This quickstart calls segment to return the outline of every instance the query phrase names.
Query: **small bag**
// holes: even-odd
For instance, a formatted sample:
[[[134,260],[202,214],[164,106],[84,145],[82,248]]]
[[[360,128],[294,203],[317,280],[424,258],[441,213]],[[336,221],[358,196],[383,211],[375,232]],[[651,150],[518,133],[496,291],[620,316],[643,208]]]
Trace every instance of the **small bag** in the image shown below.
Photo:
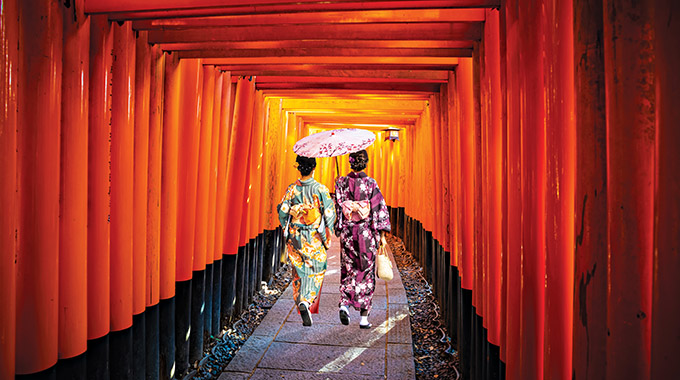
[[[393,274],[392,263],[388,255],[386,250],[385,245],[381,245],[377,252],[376,261],[376,269],[378,277],[383,280],[388,281],[392,280]]]

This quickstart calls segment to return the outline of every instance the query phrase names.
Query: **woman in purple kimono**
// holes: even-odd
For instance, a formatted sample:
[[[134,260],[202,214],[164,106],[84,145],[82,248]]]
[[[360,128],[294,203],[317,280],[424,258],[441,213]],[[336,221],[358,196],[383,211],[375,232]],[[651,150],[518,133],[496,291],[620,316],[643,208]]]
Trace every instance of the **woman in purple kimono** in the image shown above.
[[[372,300],[375,287],[375,259],[380,244],[385,244],[384,233],[391,230],[389,215],[385,201],[376,181],[363,172],[368,162],[368,153],[363,150],[349,155],[349,160],[352,172],[345,176],[337,178],[335,186],[337,215],[336,232],[341,241],[341,277],[339,311],[341,323],[345,325],[349,325],[349,305],[359,310],[361,315],[360,328],[367,329],[372,327],[367,318],[372,306]]]

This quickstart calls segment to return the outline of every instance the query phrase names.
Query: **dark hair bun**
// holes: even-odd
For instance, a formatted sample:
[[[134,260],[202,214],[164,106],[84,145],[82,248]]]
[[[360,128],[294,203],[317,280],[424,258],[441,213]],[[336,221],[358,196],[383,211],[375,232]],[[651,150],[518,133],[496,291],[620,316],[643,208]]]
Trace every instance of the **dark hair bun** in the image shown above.
[[[306,157],[298,155],[296,161],[298,165],[297,168],[300,172],[302,176],[306,176],[310,174],[316,167],[316,159],[312,157]]]
[[[361,171],[365,169],[369,160],[366,150],[363,150],[349,154],[349,158],[350,166],[353,171]]]

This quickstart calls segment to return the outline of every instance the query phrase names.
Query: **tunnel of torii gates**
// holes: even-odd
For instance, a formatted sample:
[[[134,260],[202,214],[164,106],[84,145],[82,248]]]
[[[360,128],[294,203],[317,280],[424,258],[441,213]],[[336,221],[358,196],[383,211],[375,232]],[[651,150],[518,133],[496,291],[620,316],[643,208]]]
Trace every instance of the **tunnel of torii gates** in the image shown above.
[[[393,231],[418,259],[436,295],[466,378],[551,379],[663,379],[680,378],[680,105],[680,7],[677,1],[579,0],[322,1],[304,0],[119,0],[2,0],[0,86],[0,378],[178,378],[201,355],[205,333],[215,335],[248,304],[257,288],[279,268],[283,244],[275,209],[286,186],[296,178],[292,145],[303,136],[328,128],[357,127],[376,131],[367,173],[377,179],[390,208]],[[333,190],[335,162],[320,158],[315,178]],[[385,140],[387,127],[399,128],[399,141]],[[346,157],[339,157],[340,175],[349,171]]]

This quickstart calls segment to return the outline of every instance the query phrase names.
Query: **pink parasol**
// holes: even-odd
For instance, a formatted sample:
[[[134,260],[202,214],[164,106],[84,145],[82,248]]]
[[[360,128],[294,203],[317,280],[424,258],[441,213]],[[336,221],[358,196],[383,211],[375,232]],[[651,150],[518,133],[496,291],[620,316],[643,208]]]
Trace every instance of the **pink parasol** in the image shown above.
[[[330,130],[313,134],[300,140],[294,145],[293,150],[296,154],[307,157],[332,157],[342,155],[359,151],[373,144],[376,138],[374,133],[366,130],[345,128],[347,129],[340,129]]]

